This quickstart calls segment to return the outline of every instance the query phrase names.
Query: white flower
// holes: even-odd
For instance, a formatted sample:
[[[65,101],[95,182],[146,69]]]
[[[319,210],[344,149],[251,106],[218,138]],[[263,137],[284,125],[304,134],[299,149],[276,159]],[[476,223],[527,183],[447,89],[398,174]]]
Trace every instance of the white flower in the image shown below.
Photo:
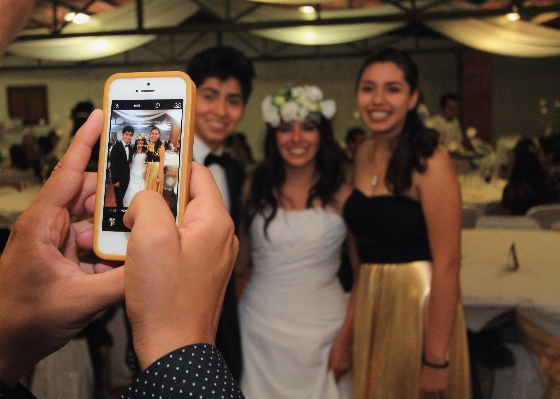
[[[306,97],[313,101],[321,101],[323,98],[323,94],[321,90],[316,86],[305,86],[305,91]]]
[[[311,101],[313,102],[310,102],[306,108],[307,108],[309,112],[315,112],[319,111],[321,107],[320,103],[316,101]]]
[[[273,127],[279,126],[280,122],[280,116],[278,108],[274,105],[272,101],[272,97],[268,94],[263,100],[261,104],[261,108],[264,121],[269,124]]]
[[[297,113],[296,120],[300,122],[304,120],[309,114],[309,113],[308,109],[303,107],[299,107],[297,111]]]
[[[274,104],[280,107],[281,106],[286,102],[286,98],[282,95],[276,95],[274,99]]]
[[[324,117],[328,120],[332,119],[335,114],[337,110],[336,107],[336,103],[332,100],[328,99],[321,102],[321,112]]]
[[[297,118],[300,107],[296,102],[292,101],[287,101],[280,109],[281,117],[283,122],[289,122],[296,119]]]
[[[303,96],[305,91],[303,87],[302,86],[298,86],[291,89],[291,97],[298,102],[302,101],[301,100],[302,95]]]

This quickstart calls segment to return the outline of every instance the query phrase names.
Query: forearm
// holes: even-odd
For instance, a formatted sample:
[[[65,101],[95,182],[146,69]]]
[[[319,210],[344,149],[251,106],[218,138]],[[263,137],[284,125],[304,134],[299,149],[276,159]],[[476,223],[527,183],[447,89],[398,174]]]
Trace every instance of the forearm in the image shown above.
[[[159,148],[160,160],[158,170],[158,175],[156,175],[160,178],[163,178],[163,174],[165,155],[165,149],[163,145]]]
[[[242,399],[243,395],[228,369],[221,355],[214,346],[206,344],[195,344],[180,348],[160,358],[151,364],[147,369],[143,371],[121,397],[122,399],[152,397],[180,398],[185,397],[203,397],[207,399],[220,398],[225,396],[236,399]]]
[[[447,353],[451,336],[455,322],[460,292],[459,285],[459,264],[450,264],[446,266],[435,265],[433,269],[430,298],[428,308],[428,314],[427,325],[423,327],[425,332],[424,347],[424,354],[426,359],[431,363],[442,364],[447,360]]]

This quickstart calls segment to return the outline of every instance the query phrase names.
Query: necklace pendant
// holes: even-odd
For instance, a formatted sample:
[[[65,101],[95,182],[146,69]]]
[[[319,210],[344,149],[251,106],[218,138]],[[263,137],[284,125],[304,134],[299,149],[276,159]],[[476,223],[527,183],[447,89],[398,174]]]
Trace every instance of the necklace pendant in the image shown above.
[[[374,188],[377,185],[378,181],[378,176],[377,174],[373,176],[371,183]]]

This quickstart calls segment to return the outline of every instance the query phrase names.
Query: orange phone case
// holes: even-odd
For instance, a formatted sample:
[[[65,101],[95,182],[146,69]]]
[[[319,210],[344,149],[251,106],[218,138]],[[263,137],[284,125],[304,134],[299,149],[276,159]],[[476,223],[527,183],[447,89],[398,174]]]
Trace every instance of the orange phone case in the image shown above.
[[[110,110],[109,97],[109,89],[113,81],[118,79],[141,78],[179,77],[186,82],[186,88],[184,108],[185,112],[181,145],[181,155],[182,155],[179,181],[181,182],[181,188],[184,194],[179,196],[179,202],[177,205],[177,221],[179,226],[181,225],[185,207],[188,203],[191,171],[192,169],[192,157],[194,134],[194,108],[196,96],[196,86],[186,73],[179,71],[166,71],[162,72],[146,72],[118,73],[113,75],[108,78],[104,87],[103,108],[103,112],[105,119],[101,139],[101,143],[108,143],[109,139],[109,118],[107,118]],[[98,246],[100,225],[101,221],[101,210],[103,206],[104,199],[102,194],[105,181],[105,160],[107,147],[103,145],[100,151],[98,164],[96,198],[94,222],[93,248],[96,255],[104,260],[124,261],[126,256],[118,254],[111,254],[103,252]]]

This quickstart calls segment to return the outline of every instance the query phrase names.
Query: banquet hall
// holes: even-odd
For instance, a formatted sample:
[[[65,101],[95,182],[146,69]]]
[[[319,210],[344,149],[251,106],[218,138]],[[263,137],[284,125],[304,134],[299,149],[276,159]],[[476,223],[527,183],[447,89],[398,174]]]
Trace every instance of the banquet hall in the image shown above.
[[[71,110],[82,101],[102,107],[104,82],[116,72],[171,70],[184,70],[191,56],[208,47],[227,44],[244,52],[257,69],[253,92],[238,130],[244,132],[255,159],[262,160],[264,131],[260,106],[263,97],[279,88],[307,84],[317,85],[336,102],[338,110],[333,123],[335,136],[342,146],[346,130],[361,123],[355,109],[355,79],[362,60],[370,53],[387,45],[409,52],[420,68],[420,91],[431,115],[438,113],[440,96],[451,91],[461,97],[459,117],[469,148],[454,157],[462,189],[464,214],[473,217],[463,231],[462,294],[472,346],[473,398],[560,398],[560,295],[557,286],[560,257],[560,231],[553,231],[554,224],[526,226],[526,217],[513,228],[501,224],[484,229],[476,220],[496,215],[506,181],[498,172],[509,164],[513,147],[518,140],[560,134],[560,0],[401,0],[73,0],[38,0],[27,25],[0,62],[0,113],[1,162],[0,179],[0,227],[6,232],[36,196],[41,182],[31,174],[16,174],[9,166],[9,147],[22,143],[24,136],[45,137],[52,131],[68,136],[71,129]],[[123,362],[112,358],[111,350],[107,359],[115,373],[105,377],[112,388],[130,379]],[[69,369],[84,368],[76,353],[83,353],[85,343],[76,341],[63,357]],[[125,346],[118,323],[122,310],[117,310],[108,326],[116,348]],[[36,380],[36,389],[48,390],[50,374],[61,359],[53,359],[51,364],[40,365],[36,374],[44,377],[41,387]],[[93,385],[91,368],[85,382]]]

